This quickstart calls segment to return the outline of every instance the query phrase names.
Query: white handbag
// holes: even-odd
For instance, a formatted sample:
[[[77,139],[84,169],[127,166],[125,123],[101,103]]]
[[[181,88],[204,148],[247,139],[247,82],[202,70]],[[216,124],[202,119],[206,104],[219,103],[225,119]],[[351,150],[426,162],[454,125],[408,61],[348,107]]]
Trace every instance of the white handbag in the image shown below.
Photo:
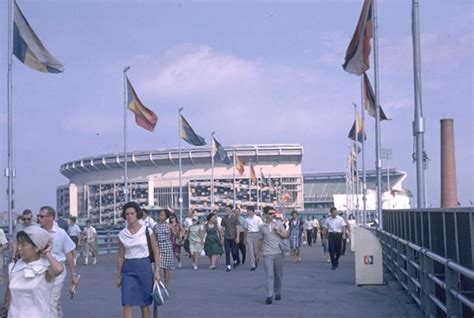
[[[154,283],[152,295],[153,295],[154,306],[159,306],[163,305],[168,298],[169,297],[169,293],[163,283],[160,280],[159,282],[155,281]]]

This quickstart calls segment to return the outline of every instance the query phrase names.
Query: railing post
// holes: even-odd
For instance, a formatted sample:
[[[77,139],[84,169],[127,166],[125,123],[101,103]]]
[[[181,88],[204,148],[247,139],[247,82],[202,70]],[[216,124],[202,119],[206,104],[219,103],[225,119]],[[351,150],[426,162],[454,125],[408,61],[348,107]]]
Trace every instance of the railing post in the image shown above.
[[[403,243],[398,239],[394,238],[393,240],[394,240],[396,248],[396,253],[397,267],[395,270],[397,274],[398,278],[399,284],[402,285],[403,281],[404,274],[402,270],[401,270],[404,260],[402,256],[402,252],[404,249]]]
[[[107,254],[110,254],[112,250],[111,249],[112,245],[111,247],[112,244],[111,239],[110,230],[107,230]]]
[[[413,282],[411,278],[416,278],[416,270],[414,266],[413,267],[412,262],[415,262],[415,254],[416,252],[408,246],[406,246],[407,252],[407,290],[408,294],[410,297],[417,296],[415,283]]]
[[[429,297],[430,294],[435,296],[435,283],[430,279],[429,274],[434,275],[434,261],[426,255],[427,249],[423,248],[420,253],[422,262],[419,263],[423,265],[423,269],[421,275],[421,287],[420,300],[422,304],[421,308],[425,310],[425,317],[436,317],[437,310],[435,305]]]
[[[446,284],[446,299],[447,313],[447,317],[454,318],[461,317],[461,304],[459,300],[451,294],[451,290],[456,291],[454,292],[459,292],[459,280],[460,282],[459,274],[448,266],[449,262],[453,262],[449,259],[445,266],[445,272],[446,276],[445,280]]]

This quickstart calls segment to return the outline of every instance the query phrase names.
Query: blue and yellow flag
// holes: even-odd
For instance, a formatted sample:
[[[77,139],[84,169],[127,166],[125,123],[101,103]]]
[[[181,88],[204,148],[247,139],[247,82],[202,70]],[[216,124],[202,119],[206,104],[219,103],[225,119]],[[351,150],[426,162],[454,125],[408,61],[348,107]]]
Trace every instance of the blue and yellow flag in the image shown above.
[[[373,0],[365,0],[357,25],[350,43],[346,51],[345,60],[343,67],[345,71],[355,75],[360,75],[369,68],[369,57],[371,50],[370,41],[372,37],[372,10]]]
[[[224,148],[222,146],[216,139],[215,137],[212,137],[212,155],[215,159],[216,158],[223,163],[227,165],[231,164],[231,161],[227,155]]]
[[[192,145],[197,146],[202,146],[206,145],[206,142],[204,138],[196,134],[192,127],[190,125],[186,120],[182,114],[180,114],[180,138]]]
[[[23,63],[31,68],[41,72],[50,73],[61,73],[65,70],[63,64],[54,58],[43,45],[41,41],[30,26],[28,22],[17,5],[16,1],[13,1],[14,10],[13,33],[13,54]]]
[[[366,73],[365,72],[363,73],[364,79],[364,106],[367,111],[369,115],[375,118],[376,117],[375,98],[374,92],[371,85],[368,77]],[[380,113],[380,120],[388,120],[388,118],[384,112],[381,105],[379,109]]]
[[[356,118],[352,127],[347,137],[355,141],[362,142],[362,140],[366,140],[367,138],[364,132],[364,129],[363,122],[358,112],[356,110]]]
[[[126,76],[127,85],[128,109],[135,114],[135,121],[137,125],[151,132],[153,132],[157,123],[158,119],[157,115],[152,111],[145,106],[143,104],[138,97],[135,91],[128,78]]]

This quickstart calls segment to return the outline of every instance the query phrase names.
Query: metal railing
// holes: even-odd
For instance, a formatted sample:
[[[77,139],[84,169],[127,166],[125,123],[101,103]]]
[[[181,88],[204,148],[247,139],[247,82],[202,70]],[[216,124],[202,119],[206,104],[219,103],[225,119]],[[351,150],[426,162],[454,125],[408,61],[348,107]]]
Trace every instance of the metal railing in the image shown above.
[[[473,269],[474,255],[474,209],[469,208],[461,209],[390,210],[383,210],[384,230],[377,229],[377,234],[383,246],[384,267],[395,277],[408,294],[420,307],[427,317],[474,317],[474,273]]]
[[[97,239],[96,243],[97,253],[100,255],[114,253],[118,253],[118,234],[120,231],[120,229],[109,229],[107,230],[97,230]],[[10,244],[3,250],[3,261],[4,265],[9,264],[11,257],[11,246]],[[83,249],[84,245],[82,243],[77,249],[79,256],[83,256]],[[9,242],[11,241],[9,235],[6,236]]]

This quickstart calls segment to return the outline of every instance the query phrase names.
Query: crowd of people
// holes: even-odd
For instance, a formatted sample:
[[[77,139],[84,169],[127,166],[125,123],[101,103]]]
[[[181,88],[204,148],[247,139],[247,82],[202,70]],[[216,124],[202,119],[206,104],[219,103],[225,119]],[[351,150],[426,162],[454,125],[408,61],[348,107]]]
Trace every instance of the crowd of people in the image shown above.
[[[14,231],[9,245],[11,250],[11,257],[8,269],[8,277],[7,286],[2,307],[2,317],[50,317],[59,318],[63,317],[61,302],[61,292],[65,283],[68,270],[70,274],[70,284],[69,291],[73,295],[79,283],[79,275],[76,269],[78,254],[76,250],[78,246],[84,245],[84,257],[86,265],[89,255],[93,257],[94,265],[97,259],[96,246],[97,232],[89,221],[83,231],[77,226],[75,218],[71,218],[69,223],[50,206],[44,206],[39,209],[37,216],[37,222],[34,222],[32,210],[26,209],[17,219]],[[0,248],[4,249],[7,245],[4,232],[0,229]]]
[[[221,255],[225,255],[225,271],[229,272],[247,263],[250,271],[255,271],[261,263],[265,273],[266,305],[282,299],[283,263],[288,246],[293,262],[300,263],[302,258],[301,246],[305,244],[309,246],[317,245],[319,237],[327,261],[334,271],[339,265],[339,257],[345,253],[346,242],[350,237],[350,225],[355,222],[350,216],[347,221],[339,215],[335,208],[330,208],[330,214],[319,220],[314,217],[305,219],[301,218],[297,211],[292,211],[290,219],[285,219],[272,206],[266,206],[261,217],[257,215],[252,207],[247,208],[247,216],[243,216],[240,209],[228,205],[222,218],[215,212],[199,217],[197,211],[191,210],[181,224],[175,214],[167,209],[160,210],[157,220],[135,202],[128,202],[123,206],[122,215],[126,225],[118,235],[118,247],[116,277],[116,286],[121,289],[121,300],[124,318],[132,317],[134,305],[140,307],[142,318],[150,317],[150,308],[154,281],[161,281],[169,288],[173,270],[182,266],[182,257],[190,257],[193,270],[199,270],[201,256],[207,257],[210,271],[217,269]],[[9,268],[9,282],[2,311],[8,312],[8,317],[63,317],[60,296],[69,271],[71,296],[78,286],[80,277],[75,267],[82,251],[84,265],[97,264],[97,232],[88,219],[82,231],[74,216],[67,222],[52,207],[43,206],[37,216],[38,223],[33,223],[33,212],[26,209],[17,221],[11,244],[12,259]],[[5,236],[0,230],[0,250],[8,246]]]

